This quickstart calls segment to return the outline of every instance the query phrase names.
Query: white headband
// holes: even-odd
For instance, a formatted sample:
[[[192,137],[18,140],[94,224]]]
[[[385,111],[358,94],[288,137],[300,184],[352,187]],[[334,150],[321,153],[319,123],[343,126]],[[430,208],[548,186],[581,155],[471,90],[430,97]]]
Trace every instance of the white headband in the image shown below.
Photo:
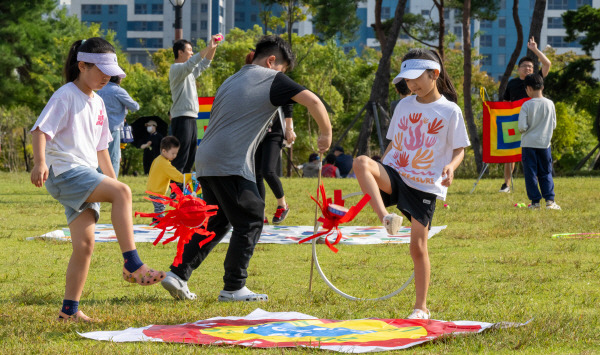
[[[118,76],[124,78],[126,75],[123,70],[119,66],[117,61],[117,57],[115,53],[97,53],[77,52],[77,61],[83,61],[83,62],[96,64],[97,67],[105,74],[111,76]]]
[[[425,70],[430,69],[441,71],[441,68],[440,64],[432,60],[422,59],[410,59],[402,62],[401,68],[401,72],[394,78],[393,83],[394,84],[398,83],[402,78],[411,79],[415,79],[421,76]]]

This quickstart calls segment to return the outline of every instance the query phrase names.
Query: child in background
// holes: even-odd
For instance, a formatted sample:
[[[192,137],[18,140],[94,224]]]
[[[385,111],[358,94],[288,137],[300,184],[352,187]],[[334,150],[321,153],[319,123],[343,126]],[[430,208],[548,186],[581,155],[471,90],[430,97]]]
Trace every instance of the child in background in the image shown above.
[[[327,155],[325,159],[325,163],[322,167],[322,177],[333,178],[341,178],[340,172],[338,168],[334,165],[336,160],[335,154],[331,153]]]
[[[528,197],[532,202],[529,208],[534,209],[540,209],[540,201],[542,197],[546,200],[546,208],[557,210],[561,209],[555,202],[554,184],[552,174],[551,142],[553,131],[556,127],[556,115],[553,102],[542,95],[544,79],[538,74],[529,74],[524,79],[527,95],[532,99],[523,103],[518,120],[518,127],[521,134],[522,160],[527,193]],[[541,192],[538,188],[538,181]]]
[[[397,234],[402,222],[402,217],[387,212],[386,206],[395,205],[411,222],[411,232],[410,251],[414,266],[416,299],[413,312],[407,319],[430,319],[430,314],[426,302],[430,276],[430,264],[427,246],[428,235],[436,205],[436,199],[445,200],[447,189],[452,183],[455,171],[464,157],[464,148],[470,145],[461,111],[457,104],[457,94],[445,70],[437,52],[424,49],[413,49],[404,56],[400,74],[394,79],[394,83],[404,78],[408,87],[415,95],[404,98],[397,105],[386,137],[391,141],[382,158],[382,163],[378,163],[366,156],[361,156],[354,160],[354,171],[362,191],[371,196],[370,204],[390,234]]]
[[[54,93],[31,130],[33,139],[34,166],[31,173],[31,182],[39,188],[45,184],[48,192],[64,206],[71,237],[73,250],[67,269],[64,301],[58,320],[91,322],[91,318],[78,309],[79,302],[87,276],[94,245],[95,225],[99,218],[100,202],[112,202],[111,218],[124,260],[123,277],[126,281],[143,285],[150,285],[161,281],[165,276],[165,272],[152,270],[140,260],[134,242],[132,216],[132,197],[130,188],[116,179],[107,148],[111,138],[105,107],[101,98],[94,92],[107,84],[111,76],[126,76],[118,65],[114,47],[104,39],[96,37],[77,41],[71,45],[64,71],[67,83]],[[95,171],[99,166],[104,175]]]
[[[147,191],[159,194],[165,196],[169,187],[170,181],[174,181],[179,183],[183,183],[183,174],[176,169],[171,163],[178,153],[180,145],[179,140],[173,136],[167,136],[162,139],[160,143],[160,155],[154,159],[150,168],[146,187]],[[165,205],[161,203],[152,201],[155,213],[163,213],[165,210]],[[154,199],[160,199],[159,197],[151,195],[150,197]],[[153,222],[158,221],[154,217]]]

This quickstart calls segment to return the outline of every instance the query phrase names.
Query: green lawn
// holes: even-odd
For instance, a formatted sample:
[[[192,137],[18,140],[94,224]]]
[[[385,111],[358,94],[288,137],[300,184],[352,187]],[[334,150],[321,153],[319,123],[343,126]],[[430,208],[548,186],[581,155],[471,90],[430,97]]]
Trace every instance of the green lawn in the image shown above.
[[[474,183],[473,179],[457,180],[450,189],[446,210],[439,204],[432,224],[449,226],[429,241],[429,250],[432,266],[429,306],[435,319],[522,322],[534,318],[528,326],[465,336],[449,337],[408,350],[412,353],[525,353],[532,354],[565,353],[600,354],[600,239],[552,239],[551,234],[571,232],[600,232],[600,177],[555,178],[557,201],[564,210],[558,211],[518,209],[512,206],[518,202],[527,202],[523,179],[516,180],[515,193],[503,194],[497,192],[501,182],[498,178],[482,180],[473,194],[469,193]],[[372,317],[401,318],[409,314],[414,298],[413,284],[396,297],[381,302],[349,301],[332,292],[315,273],[312,293],[307,292],[310,266],[310,245],[258,245],[250,266],[248,286],[253,290],[268,293],[269,303],[223,304],[216,301],[222,282],[222,264],[227,245],[219,245],[192,277],[188,285],[200,298],[193,302],[175,302],[161,286],[142,287],[125,283],[121,277],[122,259],[117,243],[97,243],[80,308],[93,317],[104,320],[97,324],[62,324],[54,321],[62,301],[65,269],[70,255],[70,244],[50,241],[25,241],[28,237],[65,227],[66,221],[61,206],[42,189],[34,188],[27,174],[0,173],[0,353],[173,353],[244,354],[323,353],[308,349],[263,350],[232,347],[205,347],[171,344],[137,343],[117,344],[87,340],[77,335],[76,331],[117,330],[154,324],[176,324],[217,316],[242,316],[259,307],[269,311],[298,311],[322,318],[349,319]],[[378,297],[398,287],[410,275],[411,263],[407,245],[341,246],[337,255],[322,246],[318,249],[324,271],[343,291],[362,297]],[[316,179],[284,179],[283,184],[292,209],[286,223],[292,225],[313,225],[314,204],[308,196],[316,191]],[[153,267],[167,268],[175,254],[175,244],[155,246],[138,243],[141,258]],[[151,211],[152,204],[144,199],[145,177],[124,177],[134,192],[134,211]],[[358,191],[357,181],[325,179],[328,194],[336,187],[348,193]],[[368,206],[355,220],[356,225],[373,225],[378,221]],[[110,223],[110,205],[104,204],[100,223]],[[270,215],[275,211],[274,199],[271,194],[267,203]],[[134,223],[147,223],[142,218]]]

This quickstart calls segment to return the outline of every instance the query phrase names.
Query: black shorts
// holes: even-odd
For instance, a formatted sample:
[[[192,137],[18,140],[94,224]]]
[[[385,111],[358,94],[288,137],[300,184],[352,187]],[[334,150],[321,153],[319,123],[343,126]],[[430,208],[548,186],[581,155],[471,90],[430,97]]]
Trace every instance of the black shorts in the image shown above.
[[[398,172],[394,168],[382,164],[386,171],[390,179],[392,189],[392,193],[388,194],[380,190],[380,192],[383,202],[386,207],[394,205],[412,222],[413,218],[424,226],[428,226],[431,230],[431,224],[436,205],[437,195],[421,191],[408,186],[402,179]]]

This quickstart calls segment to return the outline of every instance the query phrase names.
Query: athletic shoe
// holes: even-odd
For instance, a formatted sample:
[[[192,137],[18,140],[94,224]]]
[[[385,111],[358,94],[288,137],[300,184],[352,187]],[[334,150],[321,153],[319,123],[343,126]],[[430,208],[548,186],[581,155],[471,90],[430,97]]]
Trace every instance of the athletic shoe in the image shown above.
[[[420,309],[414,309],[412,313],[406,318],[409,319],[430,319],[430,314],[429,310],[425,311],[424,311]]]
[[[400,232],[399,231],[402,226],[403,217],[400,216],[394,213],[393,213],[386,215],[383,219],[383,224],[386,229],[387,233],[390,235],[396,235]]]
[[[289,205],[288,205],[284,208],[285,207],[278,206],[273,218],[272,221],[273,224],[279,224],[286,218],[289,211]]]
[[[559,210],[561,210],[561,207],[554,202],[556,201],[549,200],[551,201],[546,201],[546,209]]]
[[[509,193],[510,191],[510,187],[505,183],[503,183],[499,191],[500,192]]]
[[[540,203],[539,202],[537,203],[533,203],[529,205],[528,204],[528,208],[533,210],[534,209],[540,209],[541,207]]]
[[[170,271],[166,273],[166,278],[160,284],[170,293],[173,298],[180,300],[195,300],[198,296],[190,291],[187,285],[188,283],[172,272]]]
[[[226,302],[237,301],[247,302],[264,301],[268,301],[268,296],[265,294],[257,294],[253,292],[246,287],[244,287],[236,291],[227,291],[223,290],[219,292],[218,301]]]
[[[266,225],[270,224],[269,223],[268,219],[269,218],[265,217],[264,218],[263,224]]]

